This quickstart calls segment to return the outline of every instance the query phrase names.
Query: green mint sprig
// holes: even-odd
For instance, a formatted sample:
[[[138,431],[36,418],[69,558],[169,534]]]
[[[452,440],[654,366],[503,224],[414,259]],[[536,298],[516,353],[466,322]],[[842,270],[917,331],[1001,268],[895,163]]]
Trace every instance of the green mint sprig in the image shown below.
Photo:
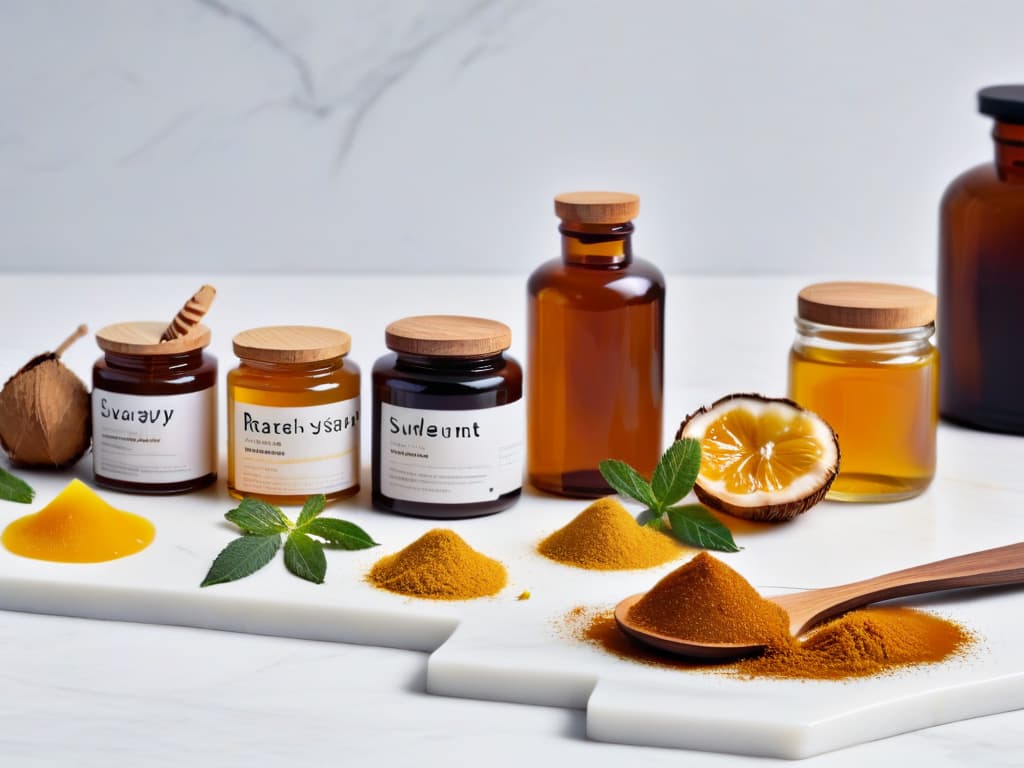
[[[366,549],[378,545],[366,532],[354,524],[341,519],[320,517],[326,503],[324,495],[318,494],[307,499],[296,521],[289,520],[279,508],[258,499],[244,498],[237,508],[226,513],[225,518],[242,529],[244,535],[230,542],[217,556],[200,586],[204,587],[238,580],[254,573],[272,560],[280,548],[284,537],[284,562],[287,569],[296,576],[318,584],[324,581],[327,566],[324,545],[350,550]]]
[[[602,461],[599,466],[602,476],[619,494],[633,499],[645,505],[646,509],[637,517],[638,523],[664,531],[663,520],[668,517],[671,534],[682,542],[702,548],[735,553],[741,549],[736,544],[729,529],[700,504],[677,505],[692,489],[700,470],[701,460],[700,442],[691,438],[684,438],[672,444],[662,456],[649,482],[627,463],[613,459]]]
[[[31,503],[35,494],[34,490],[25,482],[19,478],[0,468],[0,499],[21,503]]]

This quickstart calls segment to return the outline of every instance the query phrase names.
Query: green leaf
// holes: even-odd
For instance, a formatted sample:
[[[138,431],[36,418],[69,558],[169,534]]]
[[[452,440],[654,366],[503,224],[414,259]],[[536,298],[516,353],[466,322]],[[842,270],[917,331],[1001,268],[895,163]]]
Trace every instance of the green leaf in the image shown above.
[[[0,499],[21,503],[31,503],[35,494],[34,490],[25,482],[6,471],[0,468]]]
[[[289,571],[303,579],[319,584],[324,581],[327,565],[322,545],[302,532],[295,531],[288,536],[284,546],[284,562]]]
[[[258,536],[265,536],[287,532],[290,528],[289,521],[278,508],[258,499],[246,498],[241,501],[238,507],[225,514],[225,518],[239,527],[247,534]]]
[[[355,524],[337,518],[318,518],[311,521],[300,529],[301,531],[323,539],[333,545],[349,550],[356,550],[368,548],[379,545],[367,533]]]
[[[701,464],[701,449],[700,442],[691,438],[684,438],[675,442],[665,451],[653,473],[651,485],[653,493],[664,509],[680,501],[690,492],[699,473]]]
[[[241,579],[255,572],[270,562],[280,547],[280,534],[261,536],[247,535],[234,540],[227,545],[215,559],[207,575],[200,586],[204,587]]]
[[[702,506],[697,504],[668,508],[667,513],[671,526],[671,532],[679,541],[703,548],[727,552],[736,552],[741,549],[736,544],[729,529]]]
[[[662,526],[662,520],[663,514],[660,512],[656,512],[650,509],[646,509],[635,517],[638,525],[651,527],[659,531]]]
[[[650,485],[639,473],[626,463],[615,459],[609,459],[599,463],[599,470],[606,481],[620,494],[636,500],[657,511],[661,508],[653,493]]]
[[[305,502],[296,523],[297,527],[301,527],[318,517],[325,508],[326,500],[324,494],[317,494],[308,498]]]

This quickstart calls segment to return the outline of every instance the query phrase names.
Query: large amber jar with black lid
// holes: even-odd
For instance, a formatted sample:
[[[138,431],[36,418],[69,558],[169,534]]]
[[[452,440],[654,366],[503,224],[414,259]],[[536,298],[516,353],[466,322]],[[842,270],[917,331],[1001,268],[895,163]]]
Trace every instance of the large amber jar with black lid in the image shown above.
[[[789,397],[801,406],[818,414],[837,432],[841,454],[839,472],[826,498],[840,501],[863,502],[895,501],[916,496],[927,488],[935,473],[938,412],[938,354],[932,343],[936,302],[934,294],[914,287],[868,282],[829,282],[806,286],[798,295],[795,339],[789,358]]]
[[[204,351],[211,339],[210,329],[199,323],[187,334],[166,342],[159,341],[167,322],[129,322],[107,326],[96,333],[97,342],[104,354],[93,367],[92,415],[94,476],[98,484],[121,491],[149,494],[173,494],[199,489],[215,481],[217,470],[217,359]]]
[[[634,257],[632,246],[633,220],[639,211],[639,198],[632,194],[609,192],[576,192],[555,197],[555,212],[561,219],[561,257],[542,264],[528,281],[528,475],[538,489],[569,496],[594,497],[614,492],[599,473],[598,464],[609,457],[625,461],[650,478],[662,449],[663,347],[665,282],[658,268]]]
[[[520,497],[523,471],[524,436],[521,367],[506,351],[511,344],[511,330],[502,323],[483,318],[441,315],[406,317],[387,326],[384,341],[392,352],[378,359],[373,370],[372,505],[386,511],[428,518],[468,518],[496,513],[514,504]]]
[[[233,348],[241,363],[228,376],[228,491],[236,498],[250,496],[281,505],[301,505],[310,495],[323,494],[331,501],[359,492],[360,442],[360,370],[347,356],[351,347],[350,335],[340,330],[311,326],[272,326],[247,330],[234,336]]]
[[[941,410],[943,417],[970,427],[1024,435],[1024,356],[1020,352],[1024,330],[1024,85],[1006,85],[985,88],[978,93],[980,112],[996,119],[993,129],[994,159],[962,174],[949,185],[941,202],[940,227],[938,342],[941,353]]]

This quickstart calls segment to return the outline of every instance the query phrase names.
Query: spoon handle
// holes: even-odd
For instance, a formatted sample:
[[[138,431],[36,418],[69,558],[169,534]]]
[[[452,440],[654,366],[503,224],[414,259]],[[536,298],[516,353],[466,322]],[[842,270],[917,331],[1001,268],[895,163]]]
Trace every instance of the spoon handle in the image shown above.
[[[916,566],[853,583],[786,596],[786,601],[779,600],[790,614],[791,630],[796,634],[802,633],[808,626],[857,607],[894,598],[960,588],[1024,583],[1024,542],[954,557]]]

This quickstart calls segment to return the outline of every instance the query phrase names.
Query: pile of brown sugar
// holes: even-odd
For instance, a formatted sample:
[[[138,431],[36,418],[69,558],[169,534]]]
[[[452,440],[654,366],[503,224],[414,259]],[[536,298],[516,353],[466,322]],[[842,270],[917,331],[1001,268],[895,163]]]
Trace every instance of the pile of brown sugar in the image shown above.
[[[707,642],[765,643],[764,654],[732,662],[717,663],[689,659],[659,651],[627,636],[618,627],[611,612],[590,612],[577,607],[565,618],[572,635],[617,656],[647,664],[681,669],[711,671],[742,678],[772,678],[838,680],[882,674],[904,667],[941,662],[964,654],[976,639],[970,631],[950,620],[905,607],[880,607],[853,611],[824,624],[800,642],[788,634],[788,618],[782,609],[761,597],[740,574],[704,552],[663,579],[630,609],[629,620],[655,632]]]
[[[667,535],[637,523],[623,505],[615,497],[606,497],[595,501],[569,523],[540,542],[537,547],[538,552],[548,558],[567,565],[592,570],[627,570],[649,568],[669,562],[682,554],[684,547]]]
[[[450,529],[432,529],[401,551],[384,557],[377,562],[366,576],[368,582],[379,588],[409,596],[439,600],[467,600],[497,594],[507,584],[507,572],[502,564],[472,549],[460,536]]]
[[[691,560],[663,578],[629,610],[628,617],[634,625],[651,632],[708,643],[762,643],[775,647],[787,647],[793,642],[788,632],[789,618],[782,608],[762,598],[746,580],[731,568],[704,551]]]

